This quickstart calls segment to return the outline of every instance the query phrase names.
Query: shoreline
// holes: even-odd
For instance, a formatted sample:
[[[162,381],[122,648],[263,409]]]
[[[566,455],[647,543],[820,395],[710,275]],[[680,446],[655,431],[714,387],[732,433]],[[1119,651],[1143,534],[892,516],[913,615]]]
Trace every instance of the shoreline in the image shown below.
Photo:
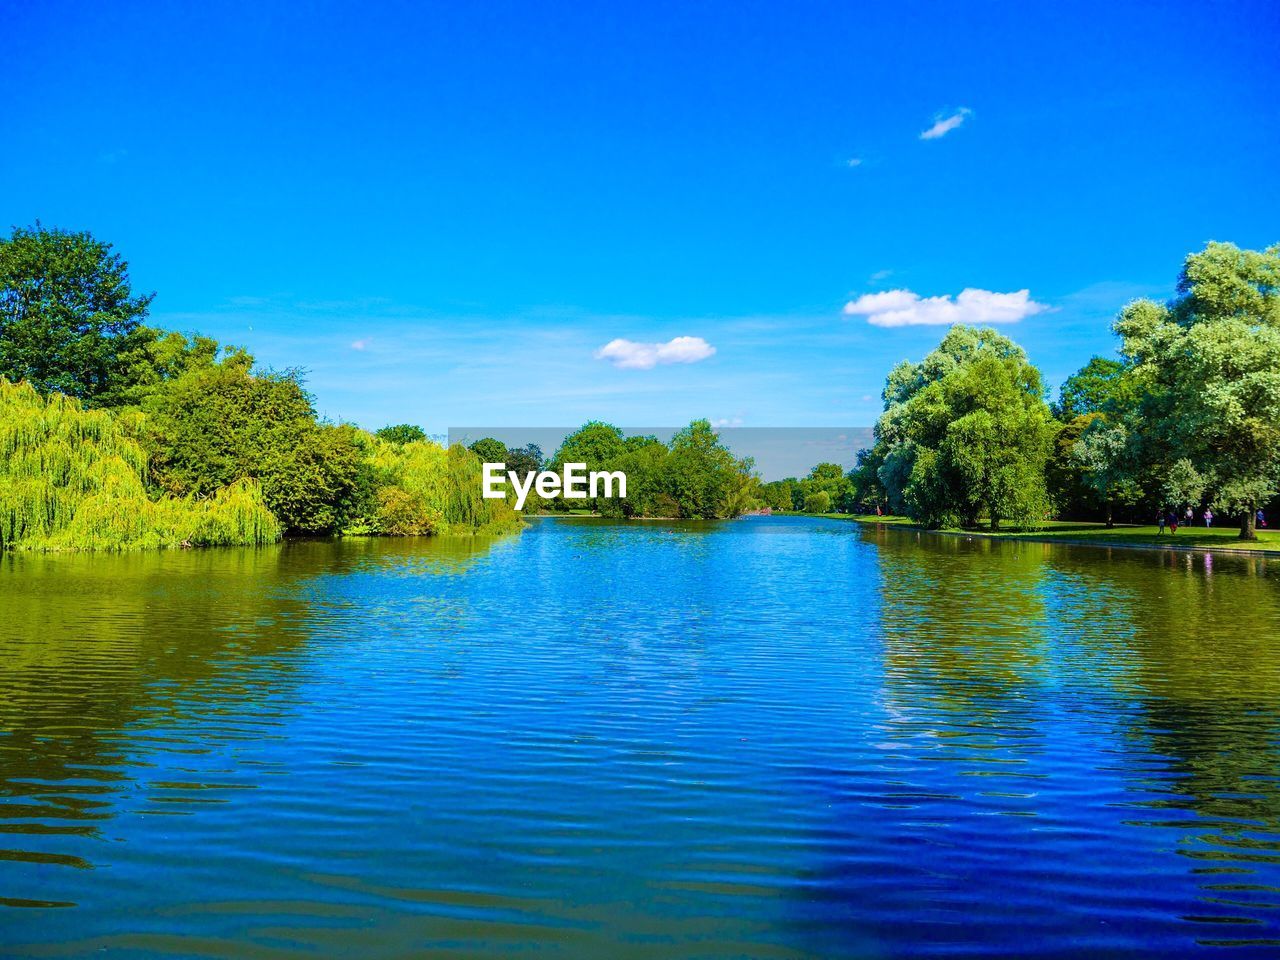
[[[1222,544],[1204,543],[1178,543],[1172,539],[1177,534],[1168,534],[1171,540],[1158,542],[1123,539],[1125,532],[1136,532],[1147,528],[1136,526],[1117,526],[1109,530],[1101,523],[1096,525],[1097,535],[1093,537],[1047,532],[996,532],[976,530],[930,529],[901,518],[857,515],[823,514],[818,516],[871,526],[879,526],[945,536],[1031,543],[1040,543],[1178,553],[1221,553],[1247,557],[1280,558],[1280,541],[1269,538],[1251,542],[1222,537]],[[1234,546],[1238,543],[1250,543],[1248,546]],[[1200,532],[1204,528],[1190,528]]]

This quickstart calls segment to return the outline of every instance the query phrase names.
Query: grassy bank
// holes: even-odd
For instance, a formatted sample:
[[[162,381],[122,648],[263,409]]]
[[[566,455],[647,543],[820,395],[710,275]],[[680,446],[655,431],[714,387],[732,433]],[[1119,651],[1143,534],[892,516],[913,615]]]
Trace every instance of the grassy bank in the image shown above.
[[[948,529],[934,532],[951,535],[1037,542],[1056,542],[1098,546],[1156,549],[1235,551],[1280,555],[1280,531],[1258,530],[1258,541],[1242,541],[1238,539],[1238,528],[1230,526],[1208,528],[1180,526],[1177,535],[1166,531],[1162,536],[1155,525],[1117,525],[1109,529],[1104,524],[1074,521],[1048,521],[1043,530],[1027,532]],[[878,517],[873,515],[824,514],[829,518],[869,524],[879,524],[914,529],[925,529],[903,517]]]

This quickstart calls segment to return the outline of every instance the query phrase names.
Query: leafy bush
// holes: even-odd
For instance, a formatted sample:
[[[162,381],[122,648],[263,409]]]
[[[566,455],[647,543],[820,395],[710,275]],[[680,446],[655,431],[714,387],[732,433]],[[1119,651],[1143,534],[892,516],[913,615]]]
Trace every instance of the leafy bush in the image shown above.
[[[830,513],[832,505],[830,494],[825,491],[819,491],[806,496],[804,503],[804,512],[814,514],[821,514]]]
[[[321,424],[296,372],[254,374],[243,362],[226,362],[190,370],[156,391],[144,408],[150,413],[143,434],[152,453],[155,481],[162,489],[175,495],[209,495],[216,489],[245,477],[260,482],[267,504],[289,533],[337,533],[364,509],[373,490],[363,449],[367,436],[353,427]]]

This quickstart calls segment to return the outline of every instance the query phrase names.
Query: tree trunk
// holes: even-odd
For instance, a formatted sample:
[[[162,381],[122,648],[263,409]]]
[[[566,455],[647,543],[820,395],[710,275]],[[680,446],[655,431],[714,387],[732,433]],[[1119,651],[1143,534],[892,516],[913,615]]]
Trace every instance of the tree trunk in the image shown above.
[[[1000,528],[1000,517],[992,512],[990,523],[990,531],[998,531]]]
[[[1113,512],[1113,505],[1111,501],[1106,502],[1106,510],[1105,525],[1106,529],[1111,529],[1114,527]]]
[[[1256,527],[1256,509],[1253,504],[1249,504],[1241,523],[1239,539],[1243,540],[1252,541],[1257,540]]]

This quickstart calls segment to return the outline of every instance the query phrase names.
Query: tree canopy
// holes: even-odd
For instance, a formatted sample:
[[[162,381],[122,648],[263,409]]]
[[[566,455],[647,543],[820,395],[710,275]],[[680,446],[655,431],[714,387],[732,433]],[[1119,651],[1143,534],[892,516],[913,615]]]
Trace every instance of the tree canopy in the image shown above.
[[[12,381],[27,381],[42,393],[57,392],[94,404],[122,389],[127,357],[143,347],[150,333],[139,328],[154,295],[134,295],[128,275],[128,264],[106,244],[95,239],[90,233],[47,229],[38,223],[32,228],[15,228],[9,238],[0,238],[0,375]]]
[[[1199,487],[1200,494],[1214,509],[1241,515],[1241,537],[1252,538],[1255,511],[1280,490],[1280,244],[1261,251],[1246,251],[1226,243],[1213,243],[1186,259],[1178,280],[1177,297],[1167,304],[1142,299],[1126,306],[1115,323],[1123,354],[1142,395],[1135,414],[1145,457],[1170,490],[1169,475],[1176,472],[1181,491]],[[1192,471],[1200,478],[1194,485],[1186,482]]]
[[[1038,372],[1015,342],[991,329],[954,326],[937,348],[918,364],[903,362],[890,373],[884,393],[886,408],[875,429],[884,461],[877,474],[893,507],[930,526],[974,525],[984,513],[994,529],[1005,519],[1021,527],[1038,527],[1051,511],[1045,472],[1055,431]]]
[[[566,437],[550,461],[551,469],[559,469],[566,463],[585,463],[587,471],[621,471],[627,475],[627,496],[599,497],[585,501],[555,501],[559,510],[582,504],[607,516],[674,517],[684,519],[712,519],[736,516],[757,503],[758,483],[750,460],[739,460],[726,448],[709,420],[697,420],[675,434],[668,445],[651,436],[626,436],[617,426],[592,420]]]
[[[427,436],[423,428],[414,424],[403,423],[385,426],[375,432],[376,437],[391,443],[401,444],[425,441]]]

